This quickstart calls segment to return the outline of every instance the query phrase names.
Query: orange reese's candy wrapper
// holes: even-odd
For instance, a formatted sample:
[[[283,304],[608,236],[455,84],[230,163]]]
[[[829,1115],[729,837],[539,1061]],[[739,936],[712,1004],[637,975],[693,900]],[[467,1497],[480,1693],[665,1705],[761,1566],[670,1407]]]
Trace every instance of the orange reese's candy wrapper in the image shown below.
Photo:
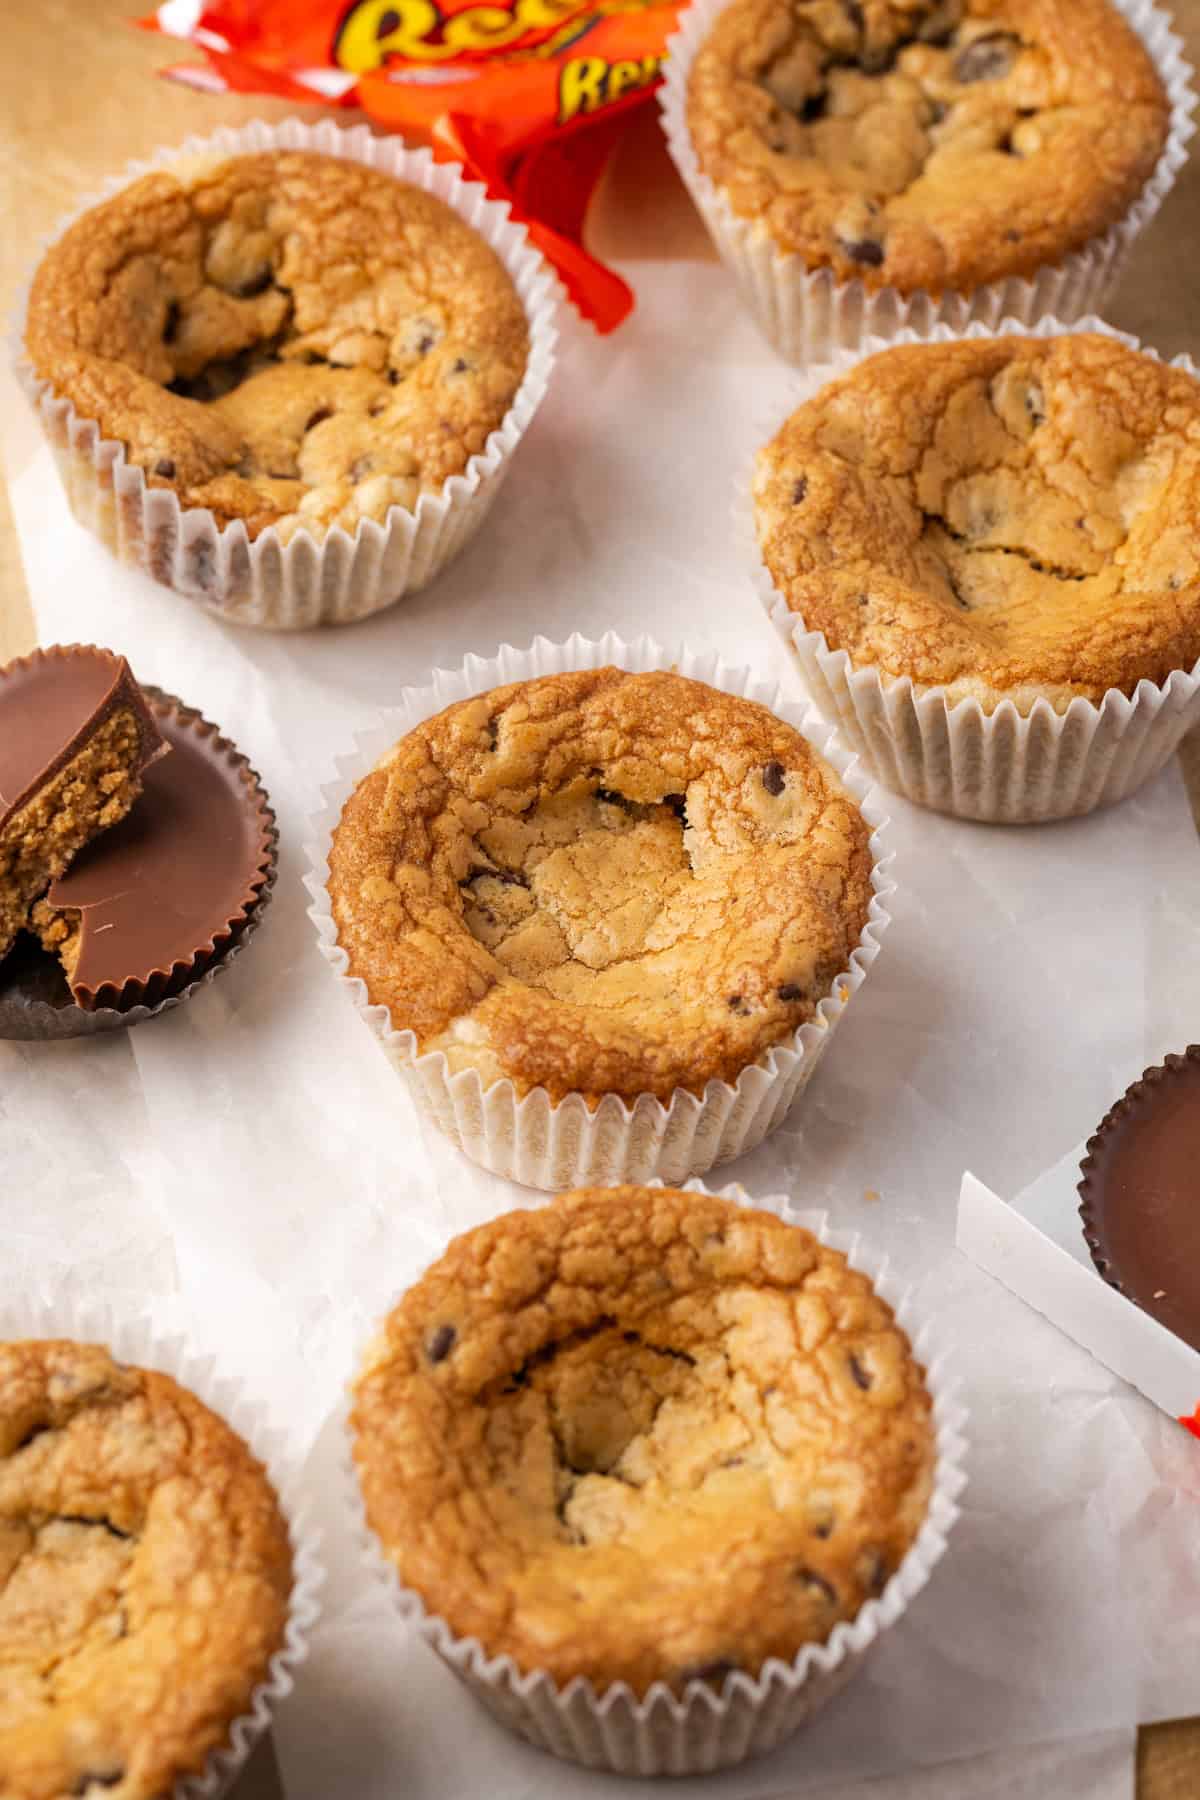
[[[356,0],[166,0],[141,25],[192,42],[204,53],[208,67],[180,66],[165,72],[189,85],[362,107],[382,127],[429,142],[438,156],[459,161],[496,198],[506,200],[559,275],[580,312],[604,333],[620,323],[634,303],[625,281],[586,251],[582,239],[588,201],[632,109],[647,102],[658,80],[681,0]]]

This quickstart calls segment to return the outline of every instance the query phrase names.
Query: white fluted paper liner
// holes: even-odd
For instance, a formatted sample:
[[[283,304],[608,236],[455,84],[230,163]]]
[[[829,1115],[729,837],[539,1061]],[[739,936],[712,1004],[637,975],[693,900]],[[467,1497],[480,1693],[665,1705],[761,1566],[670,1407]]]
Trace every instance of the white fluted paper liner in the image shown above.
[[[574,636],[560,645],[538,637],[526,652],[505,645],[494,659],[469,658],[458,671],[435,671],[431,687],[405,690],[385,725],[358,738],[355,750],[337,762],[337,780],[323,788],[324,807],[312,822],[306,879],[320,950],[427,1115],[466,1155],[494,1172],[527,1185],[555,1191],[575,1186],[686,1179],[752,1149],[781,1121],[813,1073],[838,1023],[874,961],[890,916],[884,904],[895,890],[881,838],[887,822],[872,787],[812,708],[785,701],[779,689],[706,653],[667,650],[647,637],[628,643],[611,632],[598,642]],[[332,835],[349,794],[399,738],[447,705],[506,683],[610,664],[635,672],[666,669],[759,702],[800,731],[835,771],[872,828],[873,890],[867,922],[847,964],[810,1020],[730,1083],[712,1079],[701,1097],[677,1088],[669,1103],[644,1093],[631,1105],[610,1093],[592,1110],[578,1092],[555,1103],[541,1087],[519,1099],[508,1077],[486,1085],[474,1067],[451,1072],[442,1051],[419,1053],[414,1032],[394,1029],[386,1007],[369,1003],[365,983],[348,975],[348,956],[338,943],[327,888]]]
[[[319,538],[301,529],[285,544],[272,526],[251,540],[241,520],[220,528],[210,510],[182,507],[174,491],[149,487],[140,468],[126,462],[123,444],[101,438],[99,428],[36,376],[22,345],[28,285],[18,307],[13,362],[52,448],[72,511],[118,558],[231,622],[287,631],[361,620],[430,583],[480,527],[503,481],[515,450],[544,396],[554,363],[557,283],[506,204],[489,200],[482,185],[465,180],[459,164],[435,162],[429,149],[406,149],[399,138],[376,138],[365,125],[346,129],[325,120],[313,128],[293,119],[274,126],[258,121],[239,129],[225,128],[133,164],[74,212],[42,247],[43,252],[82,213],[144,174],[165,170],[175,161],[277,150],[309,150],[360,162],[426,190],[452,208],[487,241],[507,270],[525,307],[531,337],[526,370],[506,417],[460,474],[449,477],[438,492],[421,493],[413,510],[393,505],[384,524],[365,517],[351,533],[336,525]]]
[[[1114,0],[1118,9],[1143,39],[1167,92],[1171,110],[1168,139],[1154,172],[1128,213],[1101,236],[1030,278],[1010,277],[963,292],[903,294],[893,287],[870,291],[859,281],[841,281],[828,269],[811,270],[800,255],[783,253],[763,225],[739,217],[700,166],[686,121],[687,88],[693,59],[729,0],[692,0],[671,39],[659,99],[670,154],[747,306],[765,337],[781,355],[798,366],[829,357],[837,347],[854,348],[869,336],[890,339],[907,327],[924,333],[940,322],[961,330],[974,320],[990,326],[1009,316],[1028,325],[1049,314],[1068,321],[1100,309],[1123,268],[1131,246],[1157,212],[1187,158],[1187,144],[1195,130],[1191,74],[1169,14],[1150,0]]]
[[[998,823],[1039,823],[1085,814],[1126,798],[1168,762],[1186,733],[1200,722],[1200,665],[1172,672],[1162,684],[1140,681],[1132,697],[1112,688],[1098,705],[1078,696],[1060,713],[1047,698],[1037,698],[1027,711],[1008,698],[988,713],[974,696],[950,700],[946,688],[884,674],[869,665],[854,666],[846,650],[832,650],[823,632],[808,629],[775,587],[758,548],[751,491],[756,464],[751,466],[734,499],[735,526],[760,598],[782,640],[794,654],[803,679],[822,715],[835,724],[880,784],[918,804],[962,818]],[[765,446],[793,410],[869,356],[903,344],[958,341],[1010,335],[1057,336],[1084,331],[1102,333],[1158,361],[1158,353],[1092,316],[1072,323],[1049,317],[1030,327],[1011,319],[994,329],[976,323],[959,332],[941,324],[925,334],[906,329],[890,340],[870,339],[797,376],[784,410],[763,428],[759,440]],[[1180,353],[1169,364],[1194,376],[1200,373],[1189,357]]]
[[[343,1461],[347,1503],[366,1564],[391,1594],[398,1612],[499,1722],[536,1747],[570,1761],[628,1776],[708,1774],[773,1750],[795,1732],[851,1679],[884,1631],[895,1625],[926,1584],[944,1553],[966,1481],[966,1415],[944,1342],[934,1322],[920,1317],[911,1288],[889,1271],[888,1261],[862,1244],[859,1234],[834,1230],[825,1213],[802,1212],[783,1194],[754,1198],[737,1184],[716,1191],[693,1179],[686,1188],[770,1211],[808,1230],[867,1276],[894,1313],[924,1368],[932,1405],[938,1457],[929,1508],[918,1535],[881,1596],[866,1603],[852,1621],[839,1623],[825,1643],[806,1645],[790,1663],[771,1658],[755,1677],[740,1671],[726,1678],[719,1692],[700,1680],[690,1682],[680,1697],[659,1681],[640,1700],[624,1682],[599,1692],[582,1677],[561,1688],[544,1671],[521,1671],[509,1655],[490,1656],[478,1639],[457,1637],[444,1619],[428,1611],[419,1593],[405,1587],[368,1525],[350,1450],[350,1397],[342,1404],[347,1443]]]
[[[320,1534],[311,1525],[302,1487],[302,1450],[270,1423],[264,1408],[247,1395],[239,1381],[220,1374],[212,1357],[200,1354],[181,1334],[157,1334],[145,1318],[115,1311],[109,1304],[41,1296],[0,1301],[0,1341],[61,1338],[103,1345],[119,1362],[163,1372],[196,1395],[239,1434],[266,1469],[288,1526],[293,1562],[293,1585],[282,1645],[270,1659],[266,1676],[252,1691],[246,1709],[231,1724],[227,1743],[209,1753],[202,1772],[176,1780],[168,1800],[221,1800],[233,1786],[281,1702],[293,1691],[296,1671],[309,1655],[309,1639],[320,1612],[319,1592],[326,1575],[319,1556]]]

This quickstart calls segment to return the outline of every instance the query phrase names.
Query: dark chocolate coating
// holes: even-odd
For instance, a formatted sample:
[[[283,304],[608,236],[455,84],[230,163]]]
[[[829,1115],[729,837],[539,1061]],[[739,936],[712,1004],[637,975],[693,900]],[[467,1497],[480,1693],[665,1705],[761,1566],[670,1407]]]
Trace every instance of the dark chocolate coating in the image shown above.
[[[172,754],[146,770],[142,795],[125,820],[87,845],[46,895],[51,907],[80,915],[82,942],[70,985],[76,1003],[86,1008],[154,1002],[197,976],[238,935],[262,891],[272,859],[272,819],[256,780],[243,758],[205,720],[166,701],[151,700],[155,720]]]
[[[1164,1066],[1149,1070],[1113,1107],[1088,1145],[1079,1188],[1085,1234],[1098,1269],[1110,1282],[1194,1348],[1200,1351],[1200,1046],[1191,1046],[1183,1056],[1167,1056]]]
[[[54,646],[12,663],[0,671],[0,827],[83,748],[90,734],[115,712],[126,708],[140,724],[143,770],[165,755],[167,748],[125,659],[93,646]]]

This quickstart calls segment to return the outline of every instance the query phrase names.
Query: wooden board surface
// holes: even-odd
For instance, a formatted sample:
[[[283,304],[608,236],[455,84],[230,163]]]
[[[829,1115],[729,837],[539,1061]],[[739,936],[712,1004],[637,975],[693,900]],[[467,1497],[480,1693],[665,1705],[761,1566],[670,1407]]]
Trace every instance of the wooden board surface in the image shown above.
[[[328,116],[322,107],[304,108],[266,98],[200,94],[154,78],[154,71],[188,55],[181,45],[129,29],[130,0],[39,0],[36,6],[0,0],[0,192],[6,229],[0,236],[0,301],[6,318],[39,239],[66,212],[132,159],[187,136],[259,117]],[[1195,154],[1108,306],[1108,318],[1169,356],[1187,349],[1200,360],[1200,157]],[[653,116],[646,115],[624,146],[593,211],[592,238],[601,255],[695,257],[713,252],[663,151]],[[1200,1800],[1200,1723],[1199,1719],[1143,1730],[1139,1746],[1138,1800]],[[33,629],[7,497],[0,481],[0,662],[31,646]],[[1200,0],[1176,0],[1173,11],[1193,64],[1200,63]],[[1183,758],[1200,828],[1200,738],[1194,737]],[[277,1791],[268,1757],[254,1759],[265,1781],[239,1784],[237,1800]]]

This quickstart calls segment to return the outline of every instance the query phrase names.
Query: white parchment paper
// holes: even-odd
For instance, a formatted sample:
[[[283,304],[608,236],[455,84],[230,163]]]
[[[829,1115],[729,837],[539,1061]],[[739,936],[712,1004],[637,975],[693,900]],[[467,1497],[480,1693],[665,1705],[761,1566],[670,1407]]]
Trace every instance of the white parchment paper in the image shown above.
[[[533,1197],[482,1174],[422,1128],[377,1046],[337,992],[312,943],[300,879],[305,822],[335,755],[410,683],[502,642],[607,630],[697,640],[783,679],[781,656],[736,557],[729,520],[732,483],[787,376],[754,335],[717,266],[668,261],[638,268],[639,312],[607,343],[569,324],[560,376],[482,536],[434,589],[363,625],[298,639],[239,633],[110,562],[66,516],[51,465],[15,392],[4,395],[14,504],[42,641],[97,640],[219,722],[258,767],[280,816],[282,873],[270,916],[247,956],[194,1001],[127,1035],[52,1046],[0,1045],[0,1156],[5,1226],[0,1285],[62,1281],[173,1311],[312,1434],[311,1477],[327,1512],[328,1619],[277,1737],[290,1800],[587,1796],[622,1786],[528,1752],[479,1715],[422,1646],[407,1641],[351,1560],[336,1509],[335,1450],[327,1420],[365,1325],[457,1229]],[[972,1788],[962,1765],[922,1795],[1116,1794],[1130,1767],[1127,1736],[1049,1752],[1058,1775],[1035,1787],[995,1752],[1196,1710],[1200,1696],[1200,1447],[952,1250],[958,1178],[968,1164],[1000,1192],[1016,1192],[1088,1132],[1141,1068],[1196,1036],[1200,1012],[1200,847],[1175,768],[1117,812],[1062,826],[1019,830],[963,825],[894,803],[898,893],[887,944],[790,1126],[722,1176],[764,1193],[782,1186],[888,1247],[957,1331],[975,1447],[964,1516],[937,1577],[866,1672],[804,1736],[766,1762],[671,1793],[758,1800],[890,1775],[877,1800],[908,1800],[904,1769],[994,1753]]]

